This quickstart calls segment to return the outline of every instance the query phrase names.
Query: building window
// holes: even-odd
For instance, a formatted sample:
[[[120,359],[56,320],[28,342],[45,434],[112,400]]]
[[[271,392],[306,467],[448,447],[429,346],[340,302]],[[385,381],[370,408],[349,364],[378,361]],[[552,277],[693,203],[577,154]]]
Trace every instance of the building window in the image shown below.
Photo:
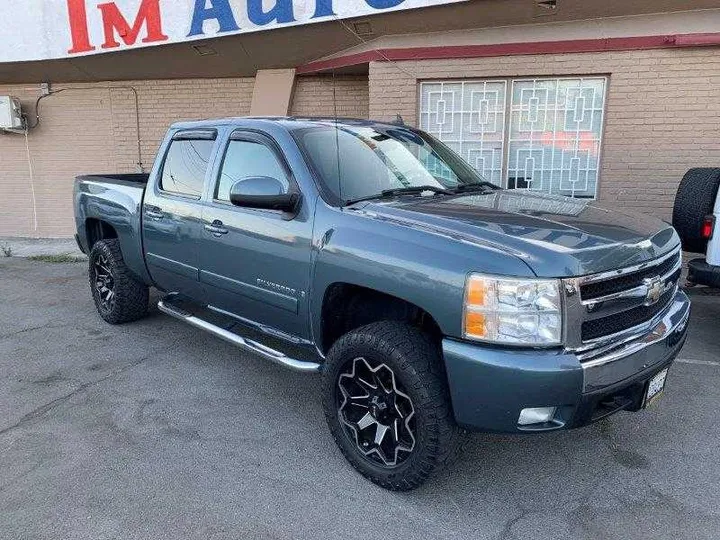
[[[563,77],[553,78],[422,82],[420,88],[420,127],[443,141],[459,153],[487,179],[500,186],[515,189],[524,189],[574,197],[591,198],[596,197],[607,81],[605,77]]]

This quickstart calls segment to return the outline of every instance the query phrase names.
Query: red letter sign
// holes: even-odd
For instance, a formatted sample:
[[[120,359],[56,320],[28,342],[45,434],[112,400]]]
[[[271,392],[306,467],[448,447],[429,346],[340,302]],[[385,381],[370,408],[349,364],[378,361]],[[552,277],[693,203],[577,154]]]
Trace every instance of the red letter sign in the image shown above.
[[[72,38],[73,44],[72,48],[67,53],[74,54],[87,52],[95,49],[90,42],[87,22],[87,18],[85,0],[67,0],[68,12]]]
[[[103,49],[120,47],[120,43],[115,40],[115,30],[126,45],[133,45],[136,41],[142,27],[145,23],[148,36],[142,39],[142,43],[164,41],[169,38],[162,33],[161,20],[159,5],[159,0],[143,0],[132,28],[119,10],[115,3],[111,2],[98,5],[101,10],[104,28],[105,41],[102,46]]]

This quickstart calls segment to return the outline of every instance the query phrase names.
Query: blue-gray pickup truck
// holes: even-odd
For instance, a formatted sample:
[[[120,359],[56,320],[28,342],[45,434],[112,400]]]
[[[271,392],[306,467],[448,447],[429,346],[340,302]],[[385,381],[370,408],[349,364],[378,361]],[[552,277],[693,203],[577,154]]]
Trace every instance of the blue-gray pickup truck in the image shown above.
[[[672,226],[654,218],[611,211],[584,200],[548,196],[527,190],[503,190],[488,182],[451,149],[428,134],[405,125],[348,119],[271,118],[231,118],[174,124],[168,131],[150,175],[79,176],[75,182],[74,199],[78,244],[89,257],[89,283],[99,315],[111,325],[133,321],[147,314],[150,286],[162,292],[158,310],[289,369],[322,373],[321,399],[331,433],[344,456],[363,475],[386,489],[407,490],[416,487],[454,454],[467,430],[525,434],[580,427],[619,411],[639,411],[661,395],[670,366],[685,341],[691,303],[678,286],[681,269],[680,239]]]

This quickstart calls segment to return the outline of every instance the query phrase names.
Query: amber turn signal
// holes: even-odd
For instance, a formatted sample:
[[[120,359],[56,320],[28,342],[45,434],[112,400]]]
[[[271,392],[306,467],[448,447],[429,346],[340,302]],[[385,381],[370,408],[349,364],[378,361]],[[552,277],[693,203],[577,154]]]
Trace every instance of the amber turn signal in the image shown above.
[[[469,280],[467,284],[466,303],[468,305],[480,306],[485,305],[487,293],[487,286],[485,280],[476,279],[472,280]]]
[[[465,334],[477,337],[482,337],[486,335],[486,315],[480,312],[468,311],[465,315]]]

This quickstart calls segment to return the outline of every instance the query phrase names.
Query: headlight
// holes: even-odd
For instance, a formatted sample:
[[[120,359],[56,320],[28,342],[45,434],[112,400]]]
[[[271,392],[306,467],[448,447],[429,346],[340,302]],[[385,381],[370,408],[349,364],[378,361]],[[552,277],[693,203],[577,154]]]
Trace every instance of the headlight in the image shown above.
[[[501,278],[479,274],[471,274],[466,282],[463,327],[464,338],[503,344],[527,345],[531,346],[560,345],[562,337],[562,315],[558,280],[525,279],[517,278]]]

